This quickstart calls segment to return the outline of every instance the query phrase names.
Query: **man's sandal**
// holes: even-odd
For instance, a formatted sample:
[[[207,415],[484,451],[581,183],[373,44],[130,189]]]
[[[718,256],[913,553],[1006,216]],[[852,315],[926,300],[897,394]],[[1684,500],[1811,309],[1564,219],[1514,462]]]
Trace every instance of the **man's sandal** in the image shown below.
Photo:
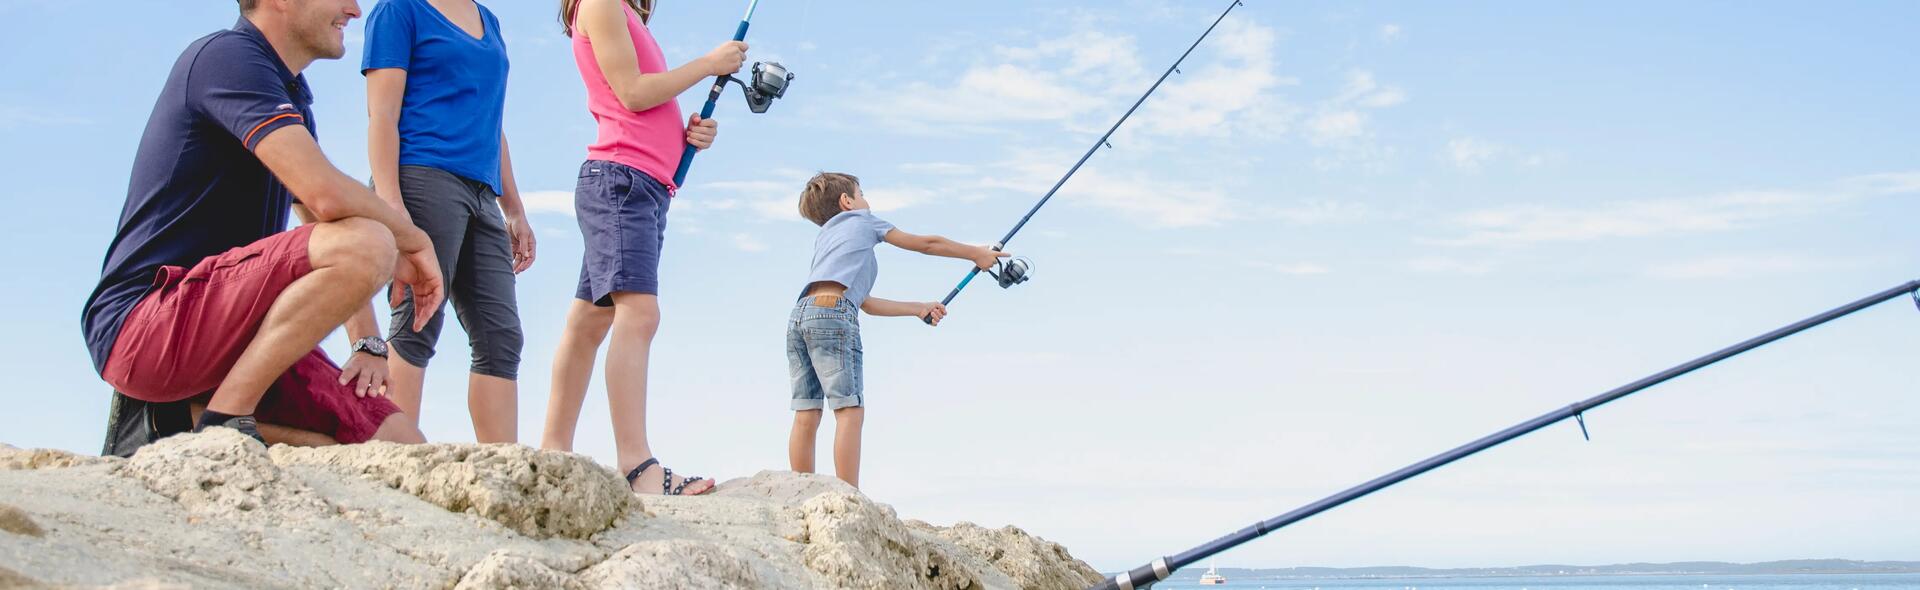
[[[673,473],[670,469],[662,466],[663,478],[661,491],[662,495],[675,496],[683,496],[688,485],[705,480],[703,477],[686,478],[677,486],[672,485]],[[630,488],[644,471],[651,467],[659,464],[657,458],[649,458],[626,474],[625,478]],[[702,495],[713,488],[709,488],[698,495]]]

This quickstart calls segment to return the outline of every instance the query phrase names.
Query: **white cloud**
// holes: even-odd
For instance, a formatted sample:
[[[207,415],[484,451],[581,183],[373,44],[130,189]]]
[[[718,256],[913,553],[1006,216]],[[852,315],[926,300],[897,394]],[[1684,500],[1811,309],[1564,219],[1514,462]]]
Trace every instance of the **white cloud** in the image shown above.
[[[873,120],[896,132],[925,134],[1018,134],[1031,132],[1008,124],[1046,123],[1076,131],[1104,131],[1124,108],[1130,105],[1163,70],[1144,68],[1135,38],[1089,29],[1024,45],[993,47],[990,60],[967,65],[950,81],[913,80],[901,85],[865,88],[849,101]],[[1224,21],[1198,53],[1162,85],[1115,139],[1121,142],[1139,133],[1160,137],[1225,137],[1239,132],[1259,137],[1278,137],[1302,111],[1276,94],[1279,87],[1298,84],[1298,79],[1278,75],[1275,47],[1279,35],[1273,29],[1242,18]]]
[[[1365,218],[1370,214],[1370,209],[1362,203],[1321,199],[1303,201],[1291,206],[1276,206],[1263,208],[1260,212],[1261,216],[1277,219],[1292,225],[1317,225],[1330,223],[1349,222]]]
[[[1364,70],[1349,71],[1347,81],[1341,93],[1331,101],[1336,104],[1356,104],[1370,108],[1384,108],[1404,103],[1407,99],[1406,92],[1396,87],[1380,85],[1371,72]]]
[[[1392,23],[1380,25],[1378,32],[1378,36],[1382,41],[1390,43],[1397,41],[1403,36],[1404,30],[1401,25]]]
[[[1581,209],[1526,205],[1476,211],[1457,216],[1455,223],[1468,229],[1466,236],[1440,242],[1451,245],[1517,244],[1568,241],[1587,241],[1608,238],[1640,237],[1735,230],[1804,210],[1820,198],[1808,195],[1788,192],[1743,192],[1700,198],[1628,201]]]
[[[923,163],[912,163],[902,164],[897,168],[904,173],[941,175],[948,176],[973,175],[978,169],[975,165],[948,162],[927,162]]]
[[[524,209],[530,214],[542,213],[557,214],[571,216],[575,215],[574,200],[574,193],[570,191],[556,191],[548,190],[544,191],[522,192],[520,195]]]
[[[1416,272],[1428,274],[1461,275],[1477,276],[1492,273],[1496,266],[1493,262],[1485,260],[1465,260],[1456,258],[1436,256],[1414,258],[1407,263],[1408,268]]]
[[[83,117],[11,105],[0,105],[0,129],[11,129],[30,126],[39,127],[62,127],[92,125],[93,121]]]
[[[1645,273],[1653,278],[1679,280],[1744,279],[1770,275],[1794,274],[1827,270],[1848,269],[1862,267],[1865,261],[1818,258],[1794,253],[1755,254],[1710,256],[1662,263],[1651,266]]]
[[[1244,19],[1224,21],[1208,42],[1218,56],[1196,52],[1196,57],[1208,60],[1203,63],[1188,62],[1158,90],[1135,119],[1138,133],[1176,137],[1228,137],[1238,132],[1266,138],[1278,137],[1288,129],[1302,111],[1279,94],[1280,87],[1299,85],[1298,78],[1280,76],[1277,66],[1276,47],[1279,35],[1272,29]],[[1127,92],[1136,95],[1146,88],[1143,81]]]
[[[1478,171],[1482,165],[1500,154],[1504,150],[1501,146],[1479,139],[1467,137],[1450,140],[1447,145],[1444,153],[1448,161],[1459,169],[1471,172]]]
[[[1372,148],[1365,140],[1371,136],[1369,111],[1387,108],[1406,103],[1408,94],[1401,88],[1381,85],[1369,70],[1349,71],[1341,92],[1320,104],[1316,113],[1307,122],[1310,139],[1315,145],[1336,147],[1345,151],[1344,158],[1376,156],[1389,152]]]
[[[1498,162],[1516,163],[1530,167],[1544,165],[1548,159],[1545,155],[1536,153],[1527,153],[1506,145],[1475,137],[1460,137],[1450,140],[1440,154],[1441,159],[1462,171],[1471,173],[1480,171],[1484,166]]]
[[[1330,273],[1330,269],[1320,264],[1301,262],[1278,262],[1255,260],[1249,260],[1244,263],[1247,267],[1290,275],[1317,275]]]
[[[1142,77],[1133,38],[1094,31],[1084,31],[1026,46],[993,48],[994,61],[970,64],[950,82],[915,80],[903,85],[867,88],[850,101],[868,116],[897,131],[938,134],[1000,132],[995,123],[1048,121],[1066,123],[1083,113],[1110,110],[1110,93],[1122,84]]]
[[[1740,230],[1789,217],[1805,215],[1866,198],[1889,195],[1920,193],[1920,171],[1860,176],[1841,180],[1826,191],[1743,191],[1700,197],[1622,201],[1581,208],[1526,205],[1486,209],[1458,215],[1450,222],[1466,233],[1457,237],[1430,241],[1447,245],[1506,245],[1662,236]]]
[[[1850,189],[1873,194],[1889,194],[1920,193],[1920,172],[1903,172],[1899,173],[1886,173],[1857,176],[1843,180],[1842,184]]]
[[[756,238],[748,234],[742,233],[737,233],[732,236],[732,244],[737,249],[746,252],[761,252],[767,250],[767,246],[762,242]]]
[[[1307,126],[1315,143],[1320,144],[1338,143],[1359,138],[1366,134],[1366,116],[1355,110],[1342,110],[1323,113],[1316,115],[1308,121]]]
[[[1221,192],[1184,180],[1170,180],[1135,172],[1111,174],[1089,167],[1080,170],[1056,195],[1057,200],[1107,210],[1146,227],[1175,228],[1217,225],[1235,217],[1235,203]],[[1043,194],[1058,178],[1060,173],[1074,158],[1059,154],[1023,152],[995,167],[1005,175],[986,178],[979,183],[982,188],[1002,189],[1033,195]]]

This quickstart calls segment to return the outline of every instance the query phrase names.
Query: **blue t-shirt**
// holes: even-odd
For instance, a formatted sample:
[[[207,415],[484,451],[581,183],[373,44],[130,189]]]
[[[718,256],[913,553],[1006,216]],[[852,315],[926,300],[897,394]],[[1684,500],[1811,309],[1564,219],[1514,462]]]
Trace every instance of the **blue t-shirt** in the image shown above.
[[[845,298],[857,309],[868,297],[877,278],[878,267],[873,248],[883,242],[887,233],[894,229],[893,225],[874,216],[869,210],[860,209],[841,212],[823,225],[817,239],[807,286],[823,281],[836,282],[846,287]],[[801,296],[806,296],[804,287]]]
[[[293,197],[252,153],[261,139],[284,126],[303,125],[313,133],[312,95],[303,77],[292,74],[257,28],[243,17],[231,30],[217,32],[193,42],[176,61],[152,111],[135,156],[127,198],[103,266],[101,280],[87,302],[82,317],[82,330],[97,370],[103,369],[127,314],[151,289],[161,266],[191,267],[201,260],[285,231]]]
[[[509,61],[497,18],[486,8],[477,4],[484,30],[481,38],[474,38],[425,0],[382,0],[369,12],[365,26],[366,40],[362,71],[395,68],[408,71],[398,128],[400,141],[399,164],[434,168],[489,185],[496,195],[502,193],[500,166],[501,136]]]

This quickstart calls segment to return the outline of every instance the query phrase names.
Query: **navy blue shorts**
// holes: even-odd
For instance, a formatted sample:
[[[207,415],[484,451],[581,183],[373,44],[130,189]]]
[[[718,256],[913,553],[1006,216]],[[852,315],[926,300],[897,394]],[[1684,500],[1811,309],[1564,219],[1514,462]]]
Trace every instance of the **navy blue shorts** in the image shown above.
[[[603,307],[612,306],[611,294],[619,291],[658,295],[658,272],[671,196],[665,185],[635,168],[607,161],[589,160],[580,169],[575,196],[576,217],[584,239],[584,258],[575,297]]]

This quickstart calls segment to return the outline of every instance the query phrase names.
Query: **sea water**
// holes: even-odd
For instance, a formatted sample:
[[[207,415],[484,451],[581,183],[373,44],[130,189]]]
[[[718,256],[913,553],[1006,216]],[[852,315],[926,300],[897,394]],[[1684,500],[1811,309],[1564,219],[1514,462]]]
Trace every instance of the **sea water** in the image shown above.
[[[1202,586],[1192,579],[1164,582],[1152,586],[1157,590],[1233,590],[1252,589],[1285,590],[1733,590],[1873,590],[1920,589],[1920,574],[1802,574],[1798,575],[1632,575],[1470,578],[1429,578],[1286,580],[1230,579],[1226,585]]]

